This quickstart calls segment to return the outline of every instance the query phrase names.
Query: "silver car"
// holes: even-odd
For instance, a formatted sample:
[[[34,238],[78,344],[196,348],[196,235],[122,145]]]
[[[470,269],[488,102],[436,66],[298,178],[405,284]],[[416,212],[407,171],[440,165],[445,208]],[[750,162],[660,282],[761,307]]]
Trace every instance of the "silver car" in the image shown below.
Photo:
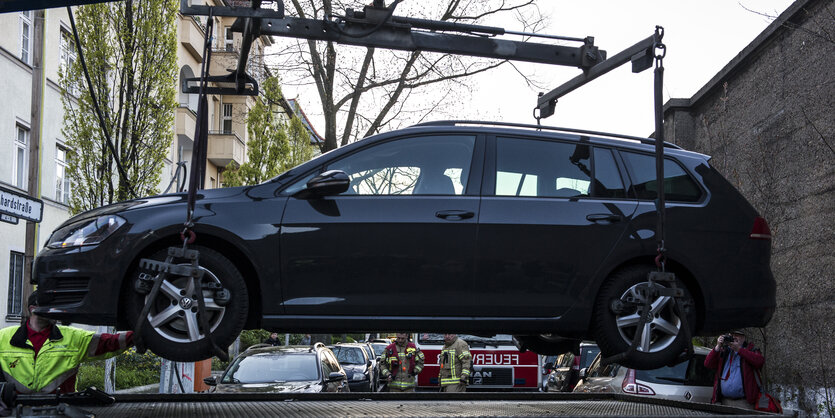
[[[619,393],[634,395],[647,396],[674,400],[709,403],[712,395],[714,376],[714,371],[704,367],[704,361],[710,350],[703,347],[694,347],[694,355],[690,360],[673,365],[650,370],[635,370],[617,364],[601,365],[601,355],[597,356],[588,368],[580,372],[581,378],[573,392],[596,392]]]

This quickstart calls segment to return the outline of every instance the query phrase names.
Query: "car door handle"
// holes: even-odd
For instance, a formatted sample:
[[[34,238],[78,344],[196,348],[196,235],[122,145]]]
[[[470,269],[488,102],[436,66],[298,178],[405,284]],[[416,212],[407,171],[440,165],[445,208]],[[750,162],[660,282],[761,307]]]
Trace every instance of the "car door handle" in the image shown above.
[[[599,222],[603,221],[614,222],[619,222],[624,218],[620,215],[612,214],[590,214],[586,216],[586,220],[593,222]]]
[[[462,220],[472,218],[475,214],[474,212],[462,210],[448,210],[444,211],[440,211],[436,212],[435,216],[442,219],[455,221],[456,220]]]

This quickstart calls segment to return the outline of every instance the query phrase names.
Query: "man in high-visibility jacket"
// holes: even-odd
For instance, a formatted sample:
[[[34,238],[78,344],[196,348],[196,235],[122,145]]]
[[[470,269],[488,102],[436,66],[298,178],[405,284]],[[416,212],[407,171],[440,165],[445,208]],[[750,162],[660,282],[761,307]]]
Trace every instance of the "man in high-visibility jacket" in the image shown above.
[[[67,393],[76,391],[76,378],[79,364],[85,361],[105,359],[117,355],[133,345],[133,333],[102,334],[67,326],[59,326],[52,321],[34,314],[33,310],[37,307],[37,292],[33,292],[28,301],[28,318],[23,325],[8,327],[0,330],[0,365],[7,384],[12,384],[18,393]]]
[[[381,364],[381,378],[388,382],[388,391],[393,392],[414,392],[416,377],[424,367],[424,355],[416,345],[409,341],[409,335],[406,333],[397,333],[395,342],[386,347],[383,353]]]
[[[469,381],[472,363],[472,357],[470,353],[468,344],[457,336],[457,334],[445,334],[444,337],[445,344],[440,355],[440,363],[439,380],[442,392],[465,392]]]

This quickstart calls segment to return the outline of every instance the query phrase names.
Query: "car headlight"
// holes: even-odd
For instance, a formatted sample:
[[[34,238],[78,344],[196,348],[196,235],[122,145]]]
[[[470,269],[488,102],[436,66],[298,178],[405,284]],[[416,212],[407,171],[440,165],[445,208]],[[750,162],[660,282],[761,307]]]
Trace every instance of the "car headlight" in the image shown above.
[[[47,244],[48,248],[66,248],[97,244],[101,242],[126,223],[126,220],[116,215],[105,215],[94,219],[82,221],[69,225],[54,232]]]
[[[365,374],[363,373],[353,373],[352,376],[352,380],[354,380],[356,381],[365,379]]]

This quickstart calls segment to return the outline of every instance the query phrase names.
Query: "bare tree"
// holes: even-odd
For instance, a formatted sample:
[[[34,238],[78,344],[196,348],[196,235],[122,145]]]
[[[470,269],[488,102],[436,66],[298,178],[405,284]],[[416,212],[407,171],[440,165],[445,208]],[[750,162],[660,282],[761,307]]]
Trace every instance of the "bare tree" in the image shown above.
[[[504,65],[508,61],[472,58],[449,54],[393,51],[381,49],[343,46],[337,47],[334,43],[308,40],[290,40],[281,42],[282,46],[270,54],[275,71],[281,75],[285,85],[315,84],[321,104],[325,123],[324,152],[346,144],[356,138],[374,134],[385,128],[396,128],[405,123],[419,122],[431,113],[441,111],[456,103],[468,89],[467,77]],[[533,0],[428,0],[418,2],[408,1],[398,4],[396,11],[398,15],[453,22],[480,24],[498,17],[513,15],[525,31],[535,31],[541,27],[544,20]],[[287,12],[303,18],[323,19],[349,7],[362,8],[362,2],[334,0],[293,0]]]

